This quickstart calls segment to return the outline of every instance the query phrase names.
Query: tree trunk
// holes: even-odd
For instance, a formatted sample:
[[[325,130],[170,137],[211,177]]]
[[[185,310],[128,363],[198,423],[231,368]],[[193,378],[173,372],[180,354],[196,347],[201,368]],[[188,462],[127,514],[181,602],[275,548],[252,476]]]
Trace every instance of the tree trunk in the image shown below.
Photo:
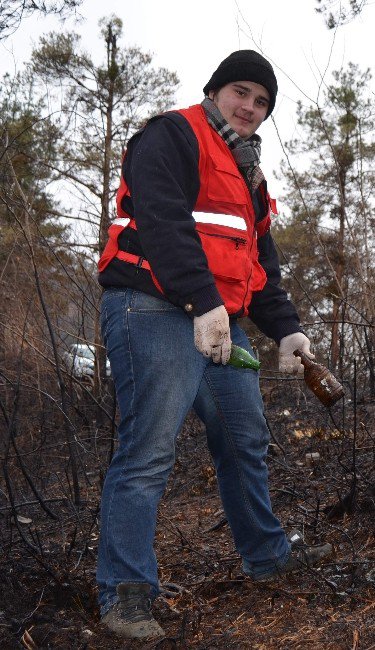
[[[342,191],[341,193],[340,220],[337,248],[337,260],[334,266],[338,288],[338,296],[333,298],[333,318],[331,346],[331,366],[334,371],[337,367],[340,356],[340,322],[343,316],[343,305],[341,297],[343,289],[344,267],[344,259],[345,223],[345,180],[342,178],[340,179]],[[344,171],[342,176],[346,176]]]
[[[114,98],[115,82],[118,72],[116,57],[117,52],[116,37],[109,24],[106,41],[107,45],[108,92],[107,99],[103,167],[103,180],[101,198],[101,214],[99,234],[99,256],[103,253],[107,239],[107,233],[110,223],[110,181],[111,161],[112,139],[113,117],[113,102]],[[100,405],[102,400],[103,387],[106,382],[106,354],[102,347],[99,322],[100,314],[100,310],[98,309],[95,316],[95,348],[96,352],[95,359],[94,388],[94,396]],[[99,424],[102,419],[102,412],[100,408],[96,418]]]

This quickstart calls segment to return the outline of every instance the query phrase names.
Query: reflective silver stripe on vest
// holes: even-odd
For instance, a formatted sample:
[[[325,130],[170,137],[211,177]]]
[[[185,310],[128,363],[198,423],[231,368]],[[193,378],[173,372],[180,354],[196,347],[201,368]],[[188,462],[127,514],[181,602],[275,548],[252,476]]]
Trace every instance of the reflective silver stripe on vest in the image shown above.
[[[129,223],[130,222],[130,218],[116,218],[111,225],[126,227]]]
[[[235,228],[237,229],[246,231],[246,221],[241,217],[231,215],[223,214],[219,214],[204,212],[193,212],[192,215],[196,222],[200,223],[211,224]]]

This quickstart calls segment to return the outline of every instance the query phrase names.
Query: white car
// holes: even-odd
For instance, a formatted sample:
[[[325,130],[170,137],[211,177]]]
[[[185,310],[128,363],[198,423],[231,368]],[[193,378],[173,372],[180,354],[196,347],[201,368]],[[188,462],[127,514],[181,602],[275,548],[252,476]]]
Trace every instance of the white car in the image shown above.
[[[95,353],[93,347],[82,343],[78,343],[70,345],[69,350],[64,353],[64,360],[69,370],[75,377],[81,379],[94,377],[94,369]],[[110,376],[111,373],[109,360],[106,358],[106,375]]]

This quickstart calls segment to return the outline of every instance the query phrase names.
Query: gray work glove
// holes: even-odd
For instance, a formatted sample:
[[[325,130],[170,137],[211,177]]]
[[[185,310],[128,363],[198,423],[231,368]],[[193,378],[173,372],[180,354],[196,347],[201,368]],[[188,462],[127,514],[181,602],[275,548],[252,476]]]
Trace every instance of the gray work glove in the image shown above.
[[[224,366],[228,362],[231,350],[231,342],[229,320],[228,314],[224,306],[219,306],[204,314],[194,318],[194,343],[198,351],[206,357],[211,357],[214,363],[222,363]]]
[[[303,374],[304,368],[299,357],[295,357],[293,353],[296,349],[299,349],[306,354],[309,358],[314,359],[315,355],[310,352],[310,341],[302,332],[298,332],[289,335],[281,339],[279,349],[279,371],[291,374]]]

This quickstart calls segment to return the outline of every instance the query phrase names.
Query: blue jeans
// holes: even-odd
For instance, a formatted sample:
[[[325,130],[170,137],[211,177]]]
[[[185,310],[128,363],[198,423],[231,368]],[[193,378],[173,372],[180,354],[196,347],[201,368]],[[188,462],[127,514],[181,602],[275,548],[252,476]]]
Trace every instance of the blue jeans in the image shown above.
[[[157,562],[153,547],[158,504],[175,461],[175,439],[192,406],[206,426],[208,446],[215,465],[221,498],[238,553],[242,556],[245,572],[254,577],[274,572],[288,560],[290,548],[279,522],[272,512],[267,481],[268,475],[265,460],[270,435],[264,417],[257,372],[214,364],[195,349],[193,338],[193,321],[180,309],[167,302],[130,289],[109,289],[103,293],[101,318],[102,332],[115,384],[120,411],[119,444],[107,473],[102,496],[100,537],[97,576],[102,614],[116,601],[116,585],[121,582],[149,583],[154,597],[158,594]],[[231,327],[232,342],[251,351],[246,335],[235,322]]]

